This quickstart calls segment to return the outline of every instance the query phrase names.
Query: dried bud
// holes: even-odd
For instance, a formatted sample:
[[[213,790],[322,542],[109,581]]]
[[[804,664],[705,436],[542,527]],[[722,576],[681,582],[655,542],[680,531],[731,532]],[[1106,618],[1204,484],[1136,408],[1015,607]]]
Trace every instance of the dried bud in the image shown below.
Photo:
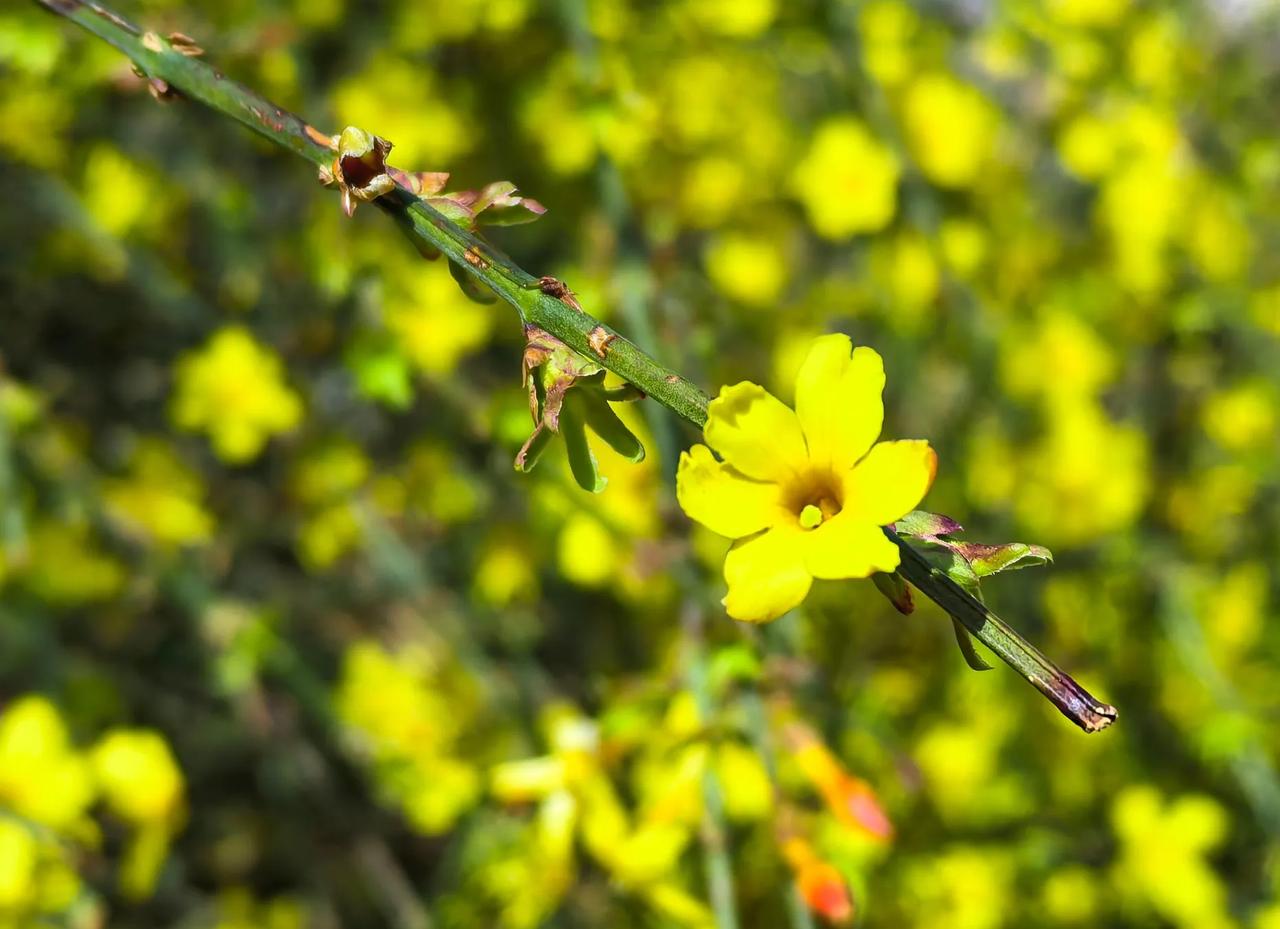
[[[336,151],[335,159],[328,169],[321,169],[320,181],[327,186],[336,184],[341,192],[343,209],[347,216],[352,216],[359,201],[371,201],[395,189],[396,181],[389,175],[386,157],[393,144],[358,127],[349,126],[338,136],[334,137],[332,144]]]

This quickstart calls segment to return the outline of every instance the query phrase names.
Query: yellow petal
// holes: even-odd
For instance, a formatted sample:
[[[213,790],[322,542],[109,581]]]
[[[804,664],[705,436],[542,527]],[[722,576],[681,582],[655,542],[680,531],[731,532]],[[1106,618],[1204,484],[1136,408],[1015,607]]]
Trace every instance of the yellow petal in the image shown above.
[[[742,382],[721,389],[719,396],[709,404],[704,434],[709,445],[738,471],[751,478],[778,481],[807,466],[808,459],[804,438],[795,413],[763,388],[751,382]]]
[[[734,539],[753,534],[779,520],[785,515],[780,506],[780,488],[776,484],[751,480],[724,463],[717,461],[709,448],[703,445],[695,445],[680,457],[676,481],[677,498],[681,507],[689,517],[717,533]]]
[[[722,602],[731,617],[742,621],[765,622],[777,618],[802,602],[809,590],[812,578],[803,561],[800,531],[794,528],[780,526],[750,538],[737,541],[726,557],[724,571],[729,590]]]
[[[925,440],[902,440],[876,444],[845,478],[842,515],[848,513],[859,521],[883,526],[898,520],[916,507],[924,497],[933,481],[937,465],[936,455]]]
[[[898,567],[900,556],[898,548],[884,534],[879,525],[866,521],[846,509],[814,530],[803,534],[803,552],[805,567],[814,577],[826,579],[861,578],[878,571],[891,572]]]
[[[798,375],[796,389],[796,409],[807,443],[810,457],[814,463],[841,471],[851,468],[871,447],[879,435],[883,420],[882,394],[885,378],[882,359],[872,348],[860,347],[853,349],[850,338],[843,334],[832,334],[816,339]]]

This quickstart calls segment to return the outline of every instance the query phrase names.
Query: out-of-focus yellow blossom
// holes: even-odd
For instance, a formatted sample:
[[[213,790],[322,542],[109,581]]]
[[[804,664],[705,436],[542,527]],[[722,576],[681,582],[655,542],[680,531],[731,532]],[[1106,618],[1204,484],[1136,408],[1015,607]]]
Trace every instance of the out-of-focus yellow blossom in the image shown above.
[[[1191,546],[1201,553],[1219,553],[1238,538],[1250,506],[1258,491],[1258,479],[1250,469],[1238,464],[1224,464],[1196,470],[1173,483],[1164,502],[1169,519]]]
[[[710,32],[737,38],[750,38],[758,35],[767,29],[776,15],[776,0],[686,0],[683,11],[691,15],[702,28]]]
[[[156,437],[140,441],[132,456],[129,475],[126,479],[109,481],[103,487],[103,502],[108,514],[124,530],[140,539],[166,548],[202,543],[208,540],[214,527],[214,520],[201,504],[204,488],[197,474],[179,459],[171,446]]]
[[[452,373],[463,358],[487,342],[493,329],[494,310],[467,299],[449,273],[446,261],[408,263],[389,285],[385,308],[385,322],[401,349],[419,370],[431,377],[442,377]]]
[[[538,576],[525,545],[517,537],[496,539],[487,544],[475,569],[472,588],[478,599],[491,606],[504,607],[516,602],[531,602],[537,599],[540,590]]]
[[[81,519],[35,523],[28,532],[26,557],[21,567],[22,583],[44,600],[56,605],[73,605],[109,599],[121,589],[126,579],[125,569],[120,562],[101,550],[91,536],[89,526]]]
[[[924,237],[917,232],[904,232],[886,243],[879,243],[873,262],[876,277],[886,282],[887,304],[885,308],[889,324],[898,331],[917,332],[930,316],[929,309],[937,298],[941,283],[940,270],[932,249]]]
[[[980,224],[972,220],[961,218],[949,218],[941,224],[938,235],[942,254],[950,271],[962,279],[969,278],[976,274],[986,259],[990,246],[989,237]]]
[[[461,40],[481,32],[496,33],[510,32],[522,26],[529,15],[530,5],[528,0],[459,0],[438,8],[433,8],[430,15],[422,15],[421,9],[413,6],[400,7],[392,39],[399,47],[417,54],[441,43]]]
[[[345,439],[335,439],[303,455],[294,468],[291,477],[291,488],[296,498],[307,503],[316,503],[344,497],[363,483],[369,474],[370,467],[369,462],[362,449],[353,442]]]
[[[255,899],[249,891],[241,888],[234,888],[221,892],[218,901],[218,919],[213,929],[304,929],[309,925],[306,909],[300,901],[288,896],[280,896],[264,900]]]
[[[401,486],[396,493],[381,489],[376,493],[379,498],[402,497],[402,505],[406,514],[425,518],[436,523],[450,525],[469,520],[484,506],[487,488],[464,465],[448,447],[431,441],[414,444],[404,455],[405,460],[398,477]]]
[[[904,127],[912,157],[928,179],[943,187],[958,188],[973,185],[988,164],[994,147],[998,118],[997,110],[978,90],[945,73],[932,73],[914,77],[906,89],[903,110]]]
[[[310,568],[325,568],[357,545],[364,534],[353,494],[365,481],[369,472],[369,462],[359,446],[345,439],[334,439],[304,454],[295,467],[291,476],[291,488],[294,495],[307,506],[308,512],[298,528],[299,554]]]
[[[1180,220],[1186,186],[1184,174],[1170,161],[1145,158],[1134,162],[1112,175],[1104,182],[1097,208],[1098,220],[1110,238],[1117,273],[1126,288],[1140,296],[1153,296],[1166,286],[1168,277],[1168,248]]]
[[[337,716],[346,724],[351,739],[368,754],[375,767],[374,774],[384,795],[402,807],[417,830],[433,835],[447,831],[474,802],[480,791],[479,776],[473,766],[452,756],[455,741],[470,719],[469,698],[465,690],[446,678],[447,669],[434,654],[408,651],[392,658],[375,642],[363,641],[352,645],[345,656],[342,675],[334,700]]]
[[[1187,794],[1167,803],[1156,789],[1145,784],[1125,788],[1112,802],[1111,821],[1122,848],[1114,867],[1114,886],[1123,897],[1142,901],[1163,918],[1184,929],[1226,929],[1233,924],[1228,915],[1225,888],[1205,857],[1226,838],[1229,821],[1221,805],[1210,797]]]
[[[324,569],[329,567],[338,559],[358,546],[364,534],[358,515],[353,506],[346,503],[337,503],[322,507],[310,513],[299,526],[297,541],[299,554],[304,564],[313,569]]]
[[[1138,516],[1150,492],[1147,445],[1142,431],[1131,425],[1112,423],[1098,404],[1084,400],[1054,404],[1046,434],[1027,454],[1015,494],[1015,511],[1031,537],[1053,544],[1085,544],[1126,527]]]
[[[1264,629],[1268,603],[1268,570],[1260,562],[1249,562],[1232,567],[1207,590],[1203,593],[1200,611],[1203,618],[1201,623],[1211,656],[1218,665],[1224,667],[1234,666],[1248,650],[1255,646]]]
[[[450,103],[457,98],[436,85],[433,71],[402,58],[380,55],[375,58],[367,70],[352,74],[336,85],[331,95],[333,113],[341,115],[341,124],[361,126],[392,143],[395,149],[392,161],[408,170],[446,170],[479,141],[480,124],[470,121]]]
[[[1099,882],[1095,871],[1081,866],[1068,866],[1057,869],[1046,878],[1043,888],[1042,896],[1044,912],[1054,923],[1070,925],[1096,925],[1099,902]]]
[[[20,161],[45,169],[57,168],[65,161],[67,150],[64,146],[49,144],[49,140],[63,137],[74,111],[71,99],[61,95],[40,94],[40,88],[47,85],[47,79],[38,77],[19,77],[15,75],[0,86],[0,125],[6,126],[6,131],[0,134],[0,150]],[[0,53],[0,60],[9,60],[7,55]]]
[[[1255,290],[1249,297],[1250,315],[1255,324],[1274,335],[1280,336],[1280,285],[1272,285]]]
[[[962,723],[941,721],[928,727],[915,745],[913,756],[920,768],[930,799],[946,822],[953,824],[989,824],[1013,820],[1027,813],[1034,801],[1016,772],[1001,770],[1000,753],[1015,722],[1006,706],[989,699],[983,715]]]
[[[773,810],[773,789],[768,773],[758,752],[739,743],[725,742],[714,754],[714,774],[723,796],[725,814],[731,821],[740,822],[758,821],[763,819]]]
[[[920,27],[920,18],[913,8],[897,0],[874,0],[861,6],[858,15],[858,24],[866,70],[877,80],[888,86],[897,85],[909,75],[912,67],[912,51],[916,34]]]
[[[805,155],[796,166],[790,180],[792,194],[804,205],[811,224],[820,235],[835,240],[846,239],[858,233],[878,231],[888,225],[896,212],[899,165],[892,152],[877,141],[861,121],[851,116],[829,118],[817,128]]]
[[[160,185],[149,173],[112,146],[100,143],[91,150],[86,160],[83,183],[85,207],[103,229],[114,236],[124,236],[135,231],[154,233],[164,225],[167,205],[173,201],[164,195]]]
[[[567,57],[546,73],[525,99],[521,109],[521,122],[526,134],[541,151],[544,161],[552,171],[562,174],[577,174],[589,169],[602,153],[621,166],[639,163],[650,148],[654,133],[657,110],[643,86],[639,84],[630,66],[621,56],[606,55],[600,63],[600,80],[594,85],[582,86],[580,72]]]
[[[0,803],[25,817],[55,829],[65,831],[77,825],[94,799],[96,790],[89,766],[71,745],[63,720],[55,706],[44,697],[29,694],[8,705],[0,717]]]
[[[57,922],[75,926],[99,924],[102,915],[95,901],[86,893],[81,881],[73,869],[75,851],[52,835],[0,812],[0,925],[7,929],[21,929]]]
[[[1047,6],[1048,11],[1061,24],[1073,26],[1100,27],[1114,25],[1124,16],[1130,5],[1130,0],[1053,0]]]
[[[1173,92],[1197,55],[1195,44],[1184,42],[1180,18],[1172,11],[1157,8],[1154,12],[1146,16],[1133,30],[1128,43],[1126,59],[1128,70],[1134,84],[1156,94],[1168,96]]]
[[[204,347],[179,359],[175,370],[176,394],[171,411],[174,421],[180,428],[208,433],[217,456],[230,464],[246,463],[256,457],[271,436],[292,431],[302,419],[302,403],[285,382],[281,360],[272,350],[260,345],[245,327],[231,326],[218,331]]]
[[[1001,354],[1001,380],[1010,394],[1018,397],[1070,402],[1077,398],[1093,396],[1113,380],[1116,369],[1116,359],[1105,343],[1088,324],[1073,313],[1051,308],[1032,326],[1013,326],[1008,329]]]
[[[739,233],[728,233],[716,238],[707,249],[705,259],[708,275],[721,292],[747,306],[765,307],[775,304],[787,280],[786,260],[777,242],[770,238]]]
[[[1096,181],[1109,171],[1116,161],[1118,140],[1114,128],[1107,119],[1092,112],[1086,112],[1074,118],[1064,126],[1058,136],[1057,147],[1061,160],[1070,171],[1083,180]]]
[[[166,742],[158,733],[148,730],[112,730],[93,749],[91,757],[94,774],[104,799],[113,812],[135,824],[169,821],[179,812],[183,801],[184,784],[182,774]]]
[[[1280,398],[1271,383],[1260,380],[1251,380],[1213,393],[1205,402],[1202,412],[1202,420],[1206,433],[1221,446],[1233,452],[1243,452],[1262,449],[1274,442],[1277,428],[1277,415],[1280,411]]]
[[[557,538],[557,561],[561,574],[575,583],[588,587],[604,586],[617,572],[622,554],[617,543],[607,527],[588,512],[578,511],[569,516]]]
[[[995,929],[1007,925],[1006,918],[1013,902],[1014,886],[1014,867],[1009,852],[998,847],[955,846],[937,855],[918,859],[908,866],[904,892],[916,926],[945,926],[949,929]]]
[[[1199,271],[1210,281],[1223,282],[1231,280],[1242,274],[1249,266],[1253,245],[1248,227],[1241,217],[1242,211],[1226,191],[1211,183],[1205,182],[1198,185],[1187,219],[1186,246],[1189,254]]]
[[[28,906],[37,888],[36,874],[38,849],[36,840],[29,830],[16,821],[0,817],[0,920],[5,920],[0,925],[7,925],[5,914]]]
[[[749,180],[747,173],[740,162],[728,157],[714,155],[697,159],[685,171],[680,189],[681,216],[685,222],[694,228],[714,227],[725,221],[746,193]]]
[[[816,339],[797,380],[795,413],[758,385],[746,381],[723,389],[710,406],[704,432],[709,446],[697,445],[680,457],[676,494],[687,515],[722,535],[737,539],[724,564],[729,590],[723,602],[730,617],[757,622],[775,619],[804,600],[814,578],[867,577],[877,571],[894,571],[900,554],[879,529],[913,510],[932,484],[937,456],[925,441],[876,442],[882,426],[884,373],[881,357],[871,348],[853,349],[849,336],[836,334]],[[712,455],[713,447],[726,459],[722,463]]]

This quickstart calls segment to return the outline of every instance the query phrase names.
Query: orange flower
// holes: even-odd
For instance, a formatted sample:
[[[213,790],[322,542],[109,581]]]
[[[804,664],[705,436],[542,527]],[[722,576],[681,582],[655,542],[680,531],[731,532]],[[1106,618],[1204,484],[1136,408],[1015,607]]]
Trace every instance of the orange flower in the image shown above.
[[[854,915],[854,905],[845,880],[837,868],[820,857],[810,843],[800,837],[792,837],[783,841],[782,852],[792,870],[799,890],[806,906],[829,922],[839,925],[850,924]]]
[[[786,738],[792,748],[797,765],[819,793],[832,814],[846,827],[865,833],[880,841],[892,838],[893,828],[872,787],[866,782],[848,773],[826,746],[807,728],[797,724],[788,728]]]

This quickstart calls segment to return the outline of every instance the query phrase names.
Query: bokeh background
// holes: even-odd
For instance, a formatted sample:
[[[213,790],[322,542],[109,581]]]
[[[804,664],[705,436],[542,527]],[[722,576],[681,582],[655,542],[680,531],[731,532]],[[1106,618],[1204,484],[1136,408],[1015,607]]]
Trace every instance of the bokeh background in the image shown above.
[[[1277,560],[1280,556],[1280,146],[1277,6],[1267,2],[712,0],[382,0],[129,0],[119,11],[153,29],[191,34],[222,69],[324,128],[356,123],[393,141],[393,164],[451,172],[461,188],[508,178],[550,207],[545,218],[493,237],[524,267],[566,279],[584,305],[707,388],[751,378],[784,397],[811,337],[837,329],[880,351],[888,368],[886,438],[928,437],[941,459],[928,507],[960,519],[973,539],[1048,544],[1057,563],[988,581],[987,601],[1122,714],[1111,731],[1083,736],[1007,668],[970,672],[932,604],[900,617],[867,581],[821,584],[802,608],[761,630],[738,627],[718,607],[725,542],[691,527],[672,501],[675,456],[698,436],[651,403],[629,408],[650,455],[637,466],[597,449],[610,485],[597,497],[578,490],[556,452],[525,477],[511,463],[530,426],[518,368],[523,336],[509,308],[471,303],[373,208],[348,221],[305,164],[196,104],[153,102],[120,54],[31,3],[6,3],[0,23],[0,926],[353,927],[806,927],[840,915],[843,883],[865,927],[1105,926],[1270,929],[1280,926],[1280,712]]]

